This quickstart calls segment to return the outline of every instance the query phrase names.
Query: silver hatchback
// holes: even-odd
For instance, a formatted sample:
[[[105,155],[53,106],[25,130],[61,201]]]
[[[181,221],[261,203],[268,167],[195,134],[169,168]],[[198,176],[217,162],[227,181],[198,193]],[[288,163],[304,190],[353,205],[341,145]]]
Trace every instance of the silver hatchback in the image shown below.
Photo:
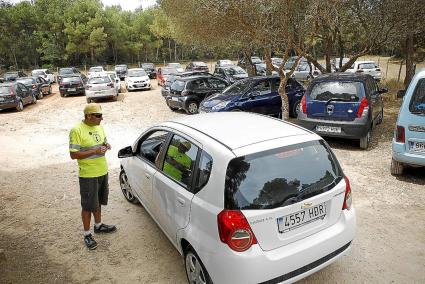
[[[89,78],[85,88],[86,90],[85,92],[88,104],[94,99],[107,98],[112,98],[116,100],[118,96],[115,87],[114,82],[112,82],[110,77],[106,73],[101,75]]]

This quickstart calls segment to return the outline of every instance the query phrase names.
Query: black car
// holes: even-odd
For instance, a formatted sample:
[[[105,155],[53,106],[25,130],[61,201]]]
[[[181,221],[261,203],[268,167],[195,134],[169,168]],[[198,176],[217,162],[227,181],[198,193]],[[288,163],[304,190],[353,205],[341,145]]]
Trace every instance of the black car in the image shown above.
[[[155,79],[157,74],[156,73],[155,65],[152,63],[143,63],[141,64],[141,68],[143,68],[148,75],[150,79]]]
[[[117,76],[121,79],[119,80],[124,80],[124,79],[127,75],[128,70],[128,66],[124,64],[120,65],[116,65],[114,69],[117,74]]]
[[[24,109],[24,105],[37,102],[37,99],[30,88],[27,87],[23,84],[15,81],[15,82],[0,83],[0,109],[16,108],[17,111],[21,111]]]
[[[14,81],[18,78],[22,77],[26,77],[27,76],[24,72],[20,71],[12,71],[10,72],[6,72],[3,76],[5,81]]]
[[[202,75],[211,76],[211,74],[207,72],[203,71],[187,71],[185,72],[173,74],[170,74],[163,85],[161,90],[161,94],[164,98],[168,96],[169,95],[171,86],[174,82],[176,80],[179,78],[188,77],[196,75]]]
[[[50,83],[43,78],[41,77],[21,77],[23,78],[18,78],[16,81],[23,84],[27,87],[31,89],[33,93],[38,99],[42,99],[44,95],[52,94],[51,93],[51,88]]]
[[[58,83],[60,83],[63,77],[68,76],[80,75],[82,73],[79,70],[74,67],[68,67],[64,68],[60,68],[59,71],[57,78]]]
[[[201,61],[195,61],[193,62],[189,62],[191,63],[187,64],[185,71],[200,71],[209,72],[209,68],[208,68],[207,64]]]
[[[226,80],[208,75],[197,75],[195,76],[178,78],[171,86],[169,95],[166,98],[166,102],[171,110],[183,109],[189,114],[194,114],[198,112],[199,104],[207,97],[215,93],[220,92],[230,84]]]
[[[224,79],[230,82],[231,83],[233,83],[238,80],[243,79],[248,77],[248,74],[245,70],[238,66],[231,65],[219,66],[216,65],[213,75],[221,77]]]
[[[69,95],[85,95],[85,83],[86,83],[81,76],[65,76],[67,77],[63,77],[59,85],[59,89],[60,95],[61,97],[65,97]]]
[[[278,92],[281,80],[278,76],[269,76],[265,77],[252,77],[238,81],[219,93],[209,97],[202,102],[199,108],[199,112],[213,112],[236,111],[246,111],[270,115],[280,116],[282,107],[282,100]],[[305,91],[302,85],[294,79],[290,78],[286,83],[285,91],[288,98],[290,111],[290,116],[296,116],[296,112]]]
[[[385,88],[379,88],[373,77],[369,75],[346,73],[333,73],[320,76],[312,80],[302,100],[298,118],[300,125],[323,136],[329,136],[360,140],[360,148],[367,149],[369,145],[373,128],[383,121],[383,100],[381,94],[389,91]]]

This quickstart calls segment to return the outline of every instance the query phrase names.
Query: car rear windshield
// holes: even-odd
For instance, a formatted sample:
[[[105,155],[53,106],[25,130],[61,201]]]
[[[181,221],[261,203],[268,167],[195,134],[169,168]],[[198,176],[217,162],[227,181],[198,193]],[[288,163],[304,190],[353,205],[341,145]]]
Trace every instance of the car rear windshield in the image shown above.
[[[311,99],[321,101],[326,101],[333,100],[337,101],[358,102],[363,97],[363,93],[362,84],[359,82],[352,82],[332,81],[327,82],[320,82],[315,84],[311,87],[310,96]]]
[[[116,65],[115,70],[123,71],[127,70],[127,67],[125,66],[117,66]]]
[[[61,75],[72,74],[74,73],[72,69],[68,68],[70,69],[60,69],[59,74]]]
[[[411,113],[424,114],[425,114],[425,79],[420,79],[417,84],[416,86],[409,105],[409,109]]]
[[[178,80],[176,80],[171,86],[171,90],[175,91],[179,91],[180,92],[184,90],[186,83],[186,81]]]
[[[103,70],[103,68],[99,67],[93,67],[89,69],[89,72],[102,72]]]
[[[34,79],[21,79],[17,80],[17,81],[25,85],[30,85],[34,83],[33,80]]]
[[[142,64],[142,68],[154,68],[154,65],[152,64]]]
[[[374,63],[362,63],[361,65],[360,63],[358,68],[361,69],[374,69],[376,68]]]
[[[128,76],[131,77],[138,77],[147,76],[147,73],[143,70],[132,70],[128,71]]]
[[[66,77],[62,79],[63,84],[64,83],[71,82],[80,82],[80,78],[78,77]]]
[[[323,141],[312,141],[293,145],[235,158],[228,164],[225,181],[225,208],[233,210],[262,209],[269,209],[286,206],[325,192],[334,187],[343,177],[342,171],[334,155]]]
[[[111,81],[109,77],[105,76],[103,77],[93,77],[88,80],[88,84],[101,84],[110,83]]]
[[[229,68],[225,68],[224,71],[226,73],[230,75],[246,74],[246,71],[244,70],[240,67],[236,66],[236,67]]]
[[[176,69],[172,68],[163,68],[161,72],[164,75],[174,74],[178,73]]]
[[[34,76],[43,76],[46,74],[42,71],[33,71],[32,74]]]

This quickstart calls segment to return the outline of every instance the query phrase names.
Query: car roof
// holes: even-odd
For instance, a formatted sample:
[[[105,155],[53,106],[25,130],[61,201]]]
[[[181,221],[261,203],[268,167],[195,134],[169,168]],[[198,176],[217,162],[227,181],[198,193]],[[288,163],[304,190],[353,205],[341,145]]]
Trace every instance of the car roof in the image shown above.
[[[311,134],[313,133],[294,124],[277,119],[262,115],[244,112],[217,112],[190,116],[180,117],[166,122],[165,125],[172,126],[176,124],[184,126],[198,131],[210,137],[224,145],[228,148],[232,150],[253,144],[275,139],[292,136]]]
[[[334,73],[330,73],[321,75],[316,78],[312,80],[312,82],[331,81],[364,81],[368,78],[373,78],[371,75],[367,74],[356,73],[340,72],[336,72]]]
[[[180,74],[173,74],[176,75],[178,77],[177,80],[182,81],[189,81],[201,78],[211,78],[211,77],[223,80],[224,81],[225,81],[224,79],[213,75],[209,73],[204,73],[206,74],[196,74],[185,76],[180,76]]]
[[[32,72],[39,71],[43,71],[44,72],[48,70],[49,69],[36,69],[32,70]]]
[[[371,60],[367,61],[357,61],[354,63],[359,64],[372,63],[376,64],[375,61],[369,61]]]

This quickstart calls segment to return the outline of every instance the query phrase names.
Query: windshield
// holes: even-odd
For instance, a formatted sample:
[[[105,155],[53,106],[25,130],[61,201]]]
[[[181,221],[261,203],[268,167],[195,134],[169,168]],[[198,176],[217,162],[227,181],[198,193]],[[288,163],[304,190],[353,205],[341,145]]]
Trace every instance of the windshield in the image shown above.
[[[163,75],[166,75],[178,73],[176,69],[172,68],[163,68],[161,72],[162,72]]]
[[[109,77],[105,76],[103,77],[93,77],[88,80],[88,84],[101,84],[110,83],[111,81]]]
[[[147,76],[147,73],[143,70],[129,70],[128,73],[128,77],[140,77]]]
[[[115,66],[115,70],[123,71],[127,70],[127,67],[125,66]]]
[[[103,68],[99,67],[93,67],[89,69],[89,72],[103,72]]]
[[[32,85],[33,83],[33,79],[20,79],[16,81],[19,82],[25,85]]]
[[[186,84],[186,82],[185,81],[177,80],[173,82],[171,86],[171,90],[180,92],[183,91]]]
[[[361,69],[374,69],[376,68],[374,63],[362,63],[361,65],[360,63],[358,68]]]
[[[46,74],[42,71],[33,71],[32,74],[34,76],[42,76]]]
[[[235,158],[228,164],[225,181],[225,208],[232,210],[261,209],[269,209],[286,206],[306,199],[332,189],[343,177],[342,171],[332,152],[323,141],[312,141],[304,143],[293,145]]]
[[[193,62],[193,65],[199,67],[206,67],[207,65],[203,62]]]
[[[314,85],[313,86],[310,92],[310,98],[314,100],[325,101],[332,100],[332,99],[350,102],[358,102],[362,96],[363,92],[362,91],[362,84],[359,82],[345,82],[336,81],[332,82],[320,82]]]
[[[15,78],[18,77],[18,73],[5,73],[4,76],[5,79],[11,78]]]
[[[68,69],[60,69],[59,74],[61,75],[72,74],[74,73],[72,69],[68,68],[70,69],[66,68]]]
[[[67,82],[80,82],[80,78],[78,77],[66,77],[62,79],[62,82],[66,83]]]
[[[249,80],[244,80],[238,81],[232,85],[231,85],[225,89],[224,89],[222,93],[225,95],[231,95],[231,96],[243,94],[248,90],[253,83],[253,81],[248,79]]]
[[[152,64],[142,64],[142,68],[144,68],[153,69],[154,67],[154,65]]]
[[[258,57],[251,57],[251,61],[253,64],[257,64],[262,62],[262,60]]]
[[[219,65],[232,65],[232,62],[229,60],[220,60],[219,63]]]
[[[224,69],[224,72],[229,75],[230,75],[247,74],[245,70],[244,70],[240,67],[231,67],[233,68],[228,68]]]
[[[425,114],[425,79],[420,79],[417,84],[416,86],[410,102],[409,107],[410,112],[414,113],[418,113]]]

